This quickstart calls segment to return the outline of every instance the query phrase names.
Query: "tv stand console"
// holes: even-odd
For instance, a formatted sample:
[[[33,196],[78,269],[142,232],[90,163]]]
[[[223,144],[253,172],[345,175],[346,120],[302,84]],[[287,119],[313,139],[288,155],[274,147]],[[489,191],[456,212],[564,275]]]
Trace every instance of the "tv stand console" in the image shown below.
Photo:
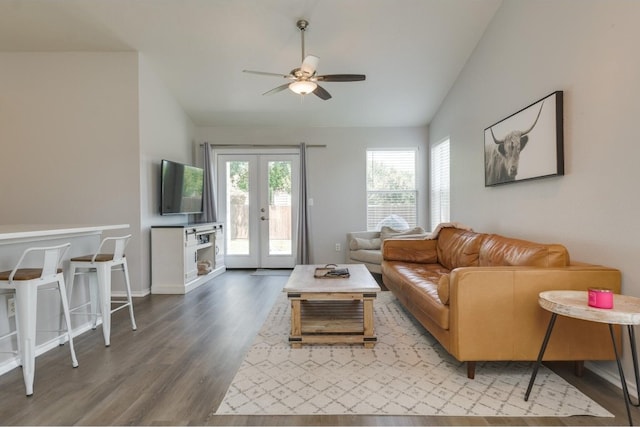
[[[221,223],[205,223],[201,224],[159,226],[151,226],[151,247],[152,283],[151,290],[152,294],[185,294],[224,272],[226,268],[224,264],[224,238],[223,227]]]

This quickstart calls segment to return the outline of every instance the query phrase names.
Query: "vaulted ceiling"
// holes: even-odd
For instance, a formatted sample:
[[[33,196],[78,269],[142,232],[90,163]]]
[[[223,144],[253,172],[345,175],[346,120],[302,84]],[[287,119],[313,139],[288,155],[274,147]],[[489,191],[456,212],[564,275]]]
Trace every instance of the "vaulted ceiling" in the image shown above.
[[[457,77],[500,5],[501,0],[54,0],[0,0],[0,51],[139,51],[165,83],[169,90],[197,126],[420,126],[428,124]],[[305,33],[306,53],[321,57],[317,74],[366,73],[366,80],[361,82],[326,82],[321,85],[334,96],[326,102],[313,95],[299,96],[287,90],[267,96],[261,94],[287,81],[278,77],[247,74],[241,71],[247,69],[286,74],[301,64],[300,32],[295,23],[302,17],[311,23]]]

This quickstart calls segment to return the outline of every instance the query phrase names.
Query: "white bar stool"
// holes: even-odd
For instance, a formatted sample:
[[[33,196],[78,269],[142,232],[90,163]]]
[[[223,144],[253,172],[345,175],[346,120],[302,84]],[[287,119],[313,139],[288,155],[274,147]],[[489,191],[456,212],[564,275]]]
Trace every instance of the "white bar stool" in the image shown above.
[[[133,331],[137,329],[134,316],[127,262],[124,251],[131,235],[119,237],[112,237],[103,239],[95,254],[70,258],[69,285],[70,299],[72,298],[75,275],[89,274],[90,313],[75,313],[80,307],[76,307],[70,311],[74,314],[89,314],[93,316],[93,329],[97,327],[98,312],[102,319],[104,343],[107,348],[110,344],[111,313],[129,306],[130,317]],[[127,300],[111,300],[111,272],[113,267],[120,267],[124,274],[127,296]],[[101,253],[104,247],[111,244],[113,242],[114,249],[112,253]],[[112,309],[111,304],[120,304]]]
[[[35,354],[37,303],[37,292],[41,287],[55,283],[57,289],[60,296],[67,331],[61,336],[61,343],[64,343],[64,336],[68,339],[73,368],[78,366],[71,333],[71,326],[69,308],[62,269],[59,268],[62,259],[70,247],[69,243],[51,247],[36,247],[25,250],[13,270],[0,272],[0,289],[15,291],[16,321],[16,327],[18,347],[18,353],[22,367],[27,396],[32,395],[35,372]],[[42,254],[43,259],[42,268],[28,268],[23,266],[27,259],[38,255]]]

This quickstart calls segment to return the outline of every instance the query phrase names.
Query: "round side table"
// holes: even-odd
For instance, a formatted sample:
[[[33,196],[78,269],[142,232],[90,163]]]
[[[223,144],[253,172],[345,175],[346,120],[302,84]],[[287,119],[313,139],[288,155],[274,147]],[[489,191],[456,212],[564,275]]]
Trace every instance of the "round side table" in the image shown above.
[[[633,325],[640,325],[640,298],[615,294],[613,308],[608,310],[588,306],[588,291],[546,291],[540,293],[538,301],[542,308],[552,313],[549,323],[525,396],[524,401],[528,399],[558,315],[575,318],[583,320],[608,324],[620,377],[628,417],[629,425],[633,425],[630,408],[630,404],[637,407],[640,403],[633,403],[630,398],[628,388],[626,383],[618,349],[616,343],[613,325],[626,325],[630,341],[637,390],[640,392],[640,380],[635,335]]]

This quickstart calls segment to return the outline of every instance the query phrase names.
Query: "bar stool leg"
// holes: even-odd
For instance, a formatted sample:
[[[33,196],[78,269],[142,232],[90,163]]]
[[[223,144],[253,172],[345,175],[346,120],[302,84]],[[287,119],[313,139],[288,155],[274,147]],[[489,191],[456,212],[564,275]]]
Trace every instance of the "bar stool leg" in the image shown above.
[[[99,292],[98,291],[102,317],[103,335],[106,347],[110,346],[111,309],[111,267],[106,263],[97,263],[96,266],[97,281]]]
[[[133,306],[131,291],[130,283],[127,264],[126,259],[123,259],[123,263],[121,267],[122,267],[125,279],[126,288],[129,311],[133,331],[137,330],[137,326],[135,320]]]
[[[88,280],[88,285],[90,307],[90,311],[93,317],[93,323],[92,328],[94,331],[97,327],[98,317],[100,316],[104,317],[104,315],[101,311],[100,297],[100,293],[98,285],[98,279],[97,272],[89,269]]]
[[[87,269],[88,284],[90,315],[92,318],[92,328],[94,331],[97,327],[99,312],[98,293],[96,276],[91,269]],[[69,279],[67,284],[68,296],[69,294],[68,303],[70,307],[71,307],[76,278],[77,272],[77,266],[71,261],[69,269]]]
[[[33,388],[35,372],[35,353],[36,331],[37,291],[37,285],[33,282],[16,287],[16,298],[15,296],[17,322],[20,360],[22,367],[24,382],[27,396],[33,395]]]
[[[71,354],[72,364],[74,368],[78,366],[78,362],[77,360],[73,342],[73,337],[71,331],[71,323],[70,316],[69,307],[64,279],[60,278],[58,282],[58,287],[61,299],[62,306],[66,325],[67,336]]]
[[[69,292],[70,295],[73,294],[73,286],[74,288],[76,270],[75,266],[71,263],[70,262],[69,269],[69,276],[68,274],[69,279],[68,281],[67,288]],[[71,303],[70,299],[68,303]]]
[[[68,273],[67,278],[68,276],[68,280],[66,283],[66,294],[67,298],[66,298],[68,306],[71,311],[72,298],[73,294],[73,290],[75,271],[75,267],[71,264],[70,264]],[[59,320],[60,330],[63,330],[65,320],[64,319],[64,315],[62,315]],[[60,345],[64,345],[64,337],[61,337],[60,341]],[[68,329],[71,333],[71,329],[70,325],[66,325]]]

